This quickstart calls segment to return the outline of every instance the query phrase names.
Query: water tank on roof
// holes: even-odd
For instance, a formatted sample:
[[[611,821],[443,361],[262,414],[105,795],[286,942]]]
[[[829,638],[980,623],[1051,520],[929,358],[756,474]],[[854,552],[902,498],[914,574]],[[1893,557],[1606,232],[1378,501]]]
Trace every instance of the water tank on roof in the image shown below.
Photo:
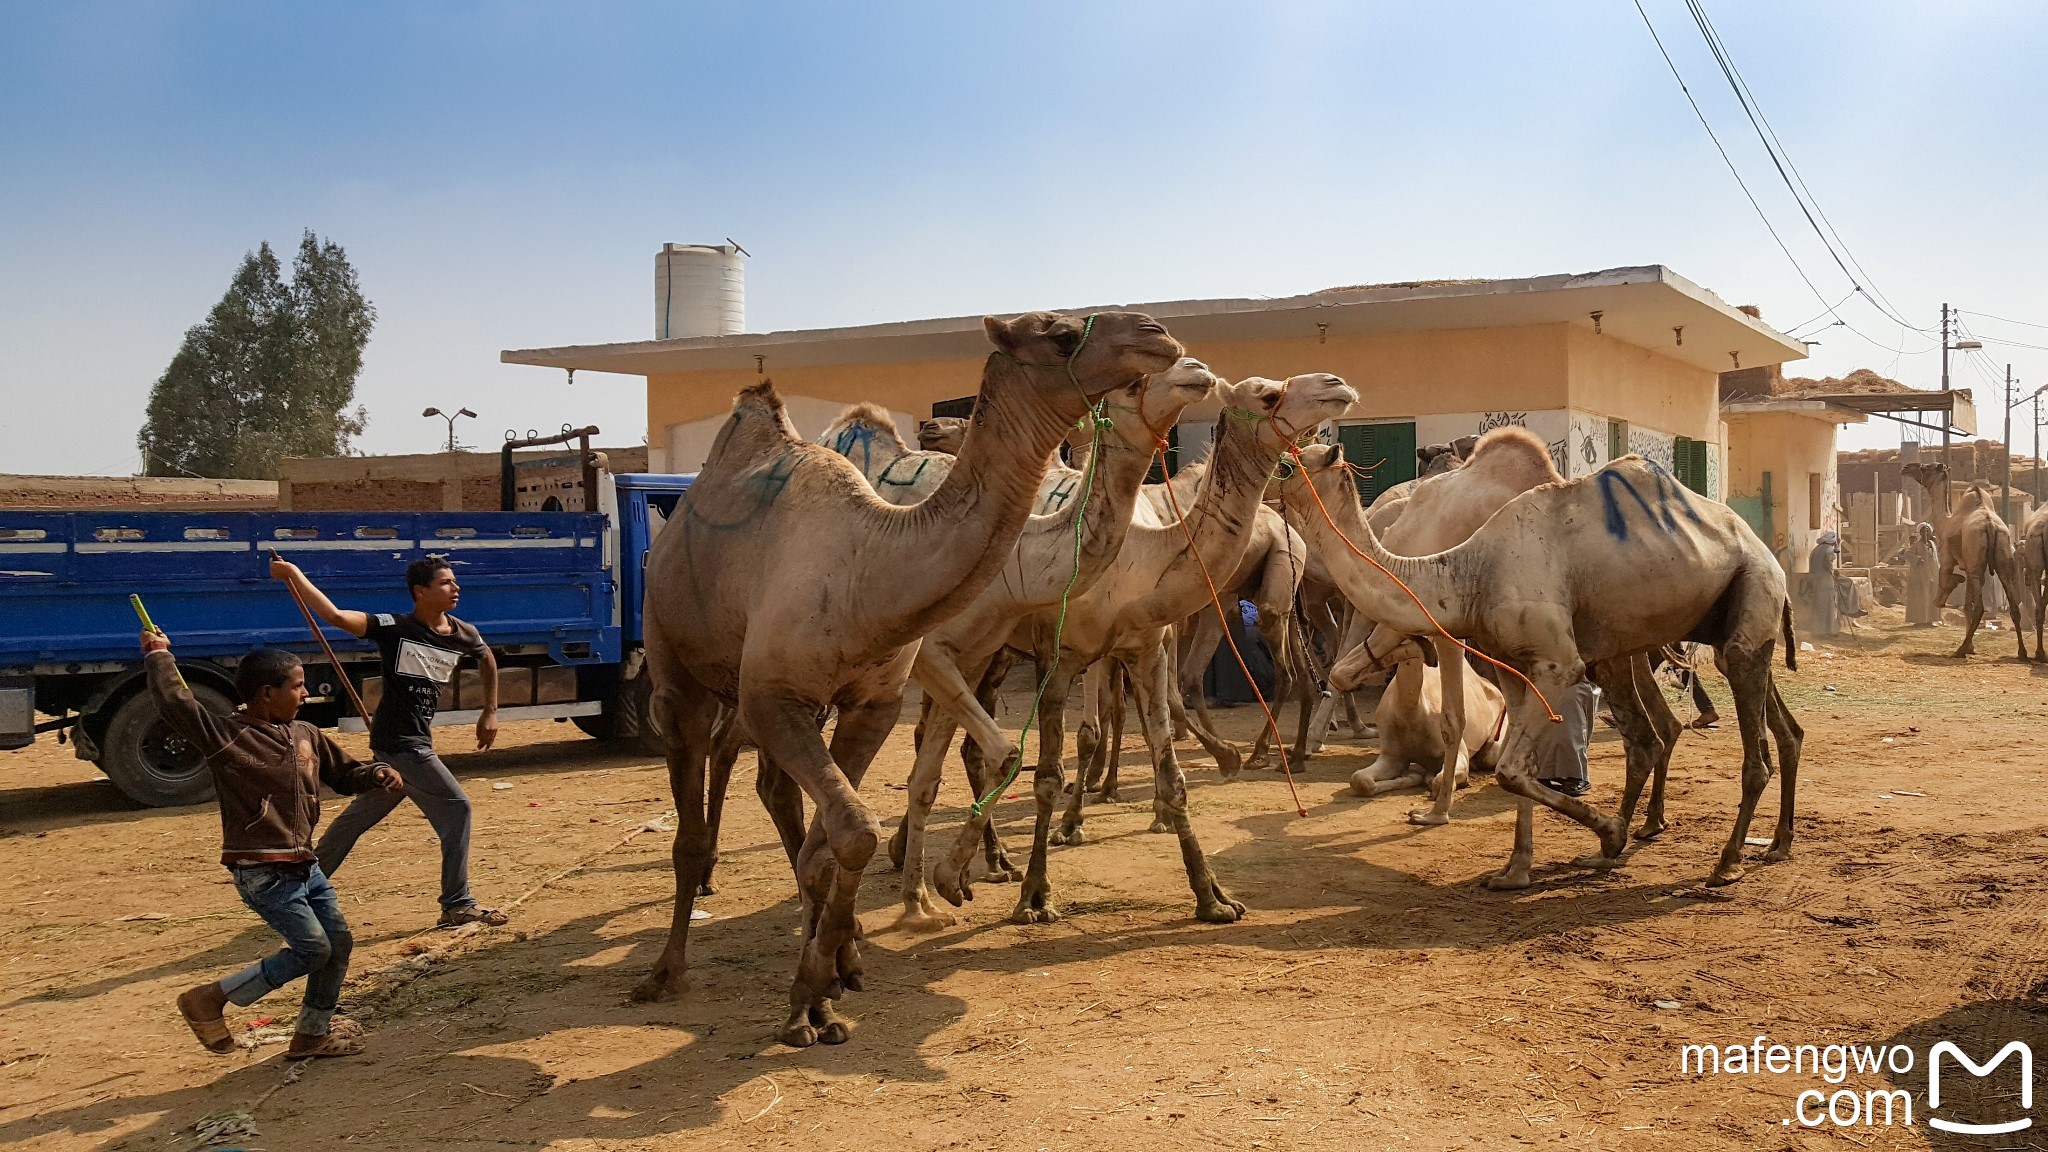
[[[744,331],[744,251],[735,244],[699,245],[667,243],[657,254],[655,270],[655,339],[667,339],[727,335]]]

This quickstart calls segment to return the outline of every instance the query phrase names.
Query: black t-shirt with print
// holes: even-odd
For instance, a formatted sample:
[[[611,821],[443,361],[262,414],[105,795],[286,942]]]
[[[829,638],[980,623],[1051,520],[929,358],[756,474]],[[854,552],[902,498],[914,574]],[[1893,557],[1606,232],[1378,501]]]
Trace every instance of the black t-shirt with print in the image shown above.
[[[451,616],[445,617],[452,630],[447,634],[437,633],[412,615],[372,614],[365,638],[376,644],[381,656],[383,693],[370,726],[370,745],[375,751],[433,750],[431,731],[441,687],[452,680],[461,657],[481,658],[488,650],[476,628]]]

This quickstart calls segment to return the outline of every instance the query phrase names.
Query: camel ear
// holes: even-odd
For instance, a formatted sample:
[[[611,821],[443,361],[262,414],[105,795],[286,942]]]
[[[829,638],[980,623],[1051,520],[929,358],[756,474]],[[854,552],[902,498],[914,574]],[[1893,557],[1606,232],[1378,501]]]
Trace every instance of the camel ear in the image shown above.
[[[995,316],[984,316],[984,333],[993,345],[1007,352],[1014,350],[1015,339],[1011,323]]]
[[[1319,470],[1342,462],[1342,444],[1310,444],[1299,449],[1304,467],[1308,469]]]

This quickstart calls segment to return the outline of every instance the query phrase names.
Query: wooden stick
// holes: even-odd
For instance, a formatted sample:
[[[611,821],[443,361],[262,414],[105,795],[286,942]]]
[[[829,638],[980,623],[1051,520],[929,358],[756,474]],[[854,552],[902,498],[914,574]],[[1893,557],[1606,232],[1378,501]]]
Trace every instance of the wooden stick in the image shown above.
[[[360,696],[296,586],[287,580],[287,586],[316,640],[320,645],[336,675],[344,688],[358,716],[367,726],[371,720]],[[274,547],[270,552],[273,560],[283,560]]]

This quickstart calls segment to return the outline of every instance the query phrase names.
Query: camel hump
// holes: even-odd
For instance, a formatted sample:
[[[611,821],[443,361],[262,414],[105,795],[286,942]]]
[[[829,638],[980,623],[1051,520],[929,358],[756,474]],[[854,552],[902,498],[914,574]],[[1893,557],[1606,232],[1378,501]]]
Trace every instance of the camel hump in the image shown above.
[[[890,411],[874,402],[860,402],[844,408],[839,416],[820,436],[816,442],[843,452],[838,443],[848,429],[864,428],[886,439],[899,455],[911,451]]]
[[[1541,482],[1555,482],[1564,479],[1557,471],[1548,446],[1538,437],[1523,427],[1507,426],[1488,431],[1476,444],[1465,464],[1466,468],[1505,467],[1520,469],[1525,468],[1541,475]]]

